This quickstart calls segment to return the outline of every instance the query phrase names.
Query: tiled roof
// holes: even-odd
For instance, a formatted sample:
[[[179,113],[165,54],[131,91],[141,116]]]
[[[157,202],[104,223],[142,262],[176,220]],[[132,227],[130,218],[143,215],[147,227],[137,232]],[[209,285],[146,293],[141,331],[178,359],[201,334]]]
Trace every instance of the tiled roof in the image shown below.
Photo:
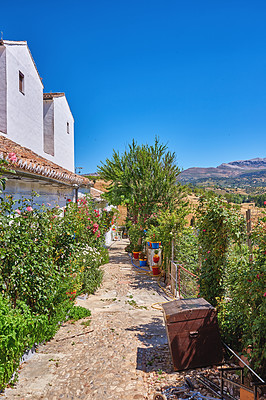
[[[0,135],[0,153],[1,158],[8,159],[8,153],[15,153],[17,158],[17,162],[12,162],[12,169],[23,172],[22,171],[31,173],[37,176],[41,176],[49,178],[57,181],[62,183],[73,184],[77,184],[80,186],[91,186],[93,183],[89,179],[82,176],[76,174],[52,162],[37,154],[31,150],[16,143],[9,139],[4,136]]]
[[[101,200],[102,198],[101,196],[104,192],[101,191],[93,187],[92,187],[90,191],[90,193],[93,198]]]
[[[61,92],[63,93],[59,92],[55,92],[57,93],[43,93],[43,99],[45,100],[49,100],[54,98],[55,97],[60,97],[65,96],[65,93]]]

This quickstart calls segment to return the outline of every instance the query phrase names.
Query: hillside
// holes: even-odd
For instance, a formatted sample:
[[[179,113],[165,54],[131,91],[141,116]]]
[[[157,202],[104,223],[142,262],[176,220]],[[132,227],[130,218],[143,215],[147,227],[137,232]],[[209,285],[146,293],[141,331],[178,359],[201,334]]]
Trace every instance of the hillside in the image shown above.
[[[190,168],[181,172],[178,178],[179,181],[185,183],[200,184],[204,186],[214,184],[223,186],[244,187],[266,187],[266,158],[256,158],[249,160],[243,160],[224,163],[215,168]]]

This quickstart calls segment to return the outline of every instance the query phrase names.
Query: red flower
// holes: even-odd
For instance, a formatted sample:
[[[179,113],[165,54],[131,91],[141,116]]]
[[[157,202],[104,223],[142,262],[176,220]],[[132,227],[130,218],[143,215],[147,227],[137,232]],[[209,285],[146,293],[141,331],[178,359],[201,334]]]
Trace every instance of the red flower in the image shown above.
[[[8,154],[8,157],[10,161],[15,162],[17,161],[17,158],[15,153],[13,152],[12,152]]]

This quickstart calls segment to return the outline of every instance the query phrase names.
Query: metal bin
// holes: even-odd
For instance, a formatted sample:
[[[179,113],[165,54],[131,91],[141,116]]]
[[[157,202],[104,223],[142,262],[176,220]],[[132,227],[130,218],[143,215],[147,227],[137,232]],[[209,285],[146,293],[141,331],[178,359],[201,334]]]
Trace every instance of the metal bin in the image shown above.
[[[222,345],[218,328],[216,309],[203,298],[190,298],[188,299],[176,300],[163,304],[164,316],[170,350],[175,371],[221,364],[223,357]]]

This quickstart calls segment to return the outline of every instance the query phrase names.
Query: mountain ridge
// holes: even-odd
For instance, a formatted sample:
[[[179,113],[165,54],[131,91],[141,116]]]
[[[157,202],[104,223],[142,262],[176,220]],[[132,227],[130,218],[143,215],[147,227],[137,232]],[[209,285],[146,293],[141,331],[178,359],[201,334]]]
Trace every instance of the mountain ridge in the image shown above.
[[[205,180],[212,179],[241,178],[241,174],[245,175],[245,181],[248,177],[248,175],[251,179],[253,174],[257,175],[261,181],[261,179],[266,181],[266,158],[261,158],[257,157],[249,160],[242,160],[234,161],[227,163],[223,163],[216,167],[203,168],[199,167],[195,167],[189,168],[181,172],[177,180],[184,183],[195,183],[200,180],[200,181]]]

